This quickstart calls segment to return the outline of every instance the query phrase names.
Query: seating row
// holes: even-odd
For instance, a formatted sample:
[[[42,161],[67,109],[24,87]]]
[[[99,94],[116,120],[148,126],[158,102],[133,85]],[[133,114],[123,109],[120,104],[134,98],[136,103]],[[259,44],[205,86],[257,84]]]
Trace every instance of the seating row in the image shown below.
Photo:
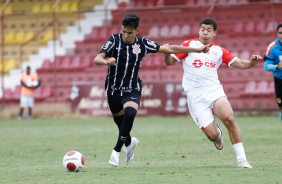
[[[45,60],[44,61],[41,67],[37,69],[37,71],[38,73],[43,72],[49,72],[54,70],[54,67],[56,67],[56,70],[59,71],[64,71],[81,70],[88,67],[92,66],[93,61],[93,57],[89,56],[82,57],[80,56],[66,55],[68,56],[58,56],[55,58],[55,62],[51,62],[51,61],[47,59]]]
[[[40,87],[34,90],[34,96],[35,100],[44,100],[53,96],[52,88],[50,86],[46,86],[44,87]],[[21,100],[20,99],[21,87],[19,86],[17,86],[13,92],[11,89],[5,89],[4,92],[4,100],[7,101],[13,102]]]

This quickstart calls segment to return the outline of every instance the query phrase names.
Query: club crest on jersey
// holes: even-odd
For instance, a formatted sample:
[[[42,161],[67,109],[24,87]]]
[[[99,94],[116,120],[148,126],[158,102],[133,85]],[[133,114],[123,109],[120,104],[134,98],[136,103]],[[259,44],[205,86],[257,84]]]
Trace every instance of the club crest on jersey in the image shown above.
[[[194,63],[191,64],[194,65],[195,68],[199,68],[204,64],[199,60],[195,60]]]
[[[104,46],[103,49],[108,49],[109,45],[113,44],[112,43],[111,41],[107,41]]]
[[[138,54],[141,53],[140,45],[136,43],[133,45],[132,44],[133,52],[134,54]]]
[[[281,104],[281,98],[277,98],[277,103],[280,104]]]

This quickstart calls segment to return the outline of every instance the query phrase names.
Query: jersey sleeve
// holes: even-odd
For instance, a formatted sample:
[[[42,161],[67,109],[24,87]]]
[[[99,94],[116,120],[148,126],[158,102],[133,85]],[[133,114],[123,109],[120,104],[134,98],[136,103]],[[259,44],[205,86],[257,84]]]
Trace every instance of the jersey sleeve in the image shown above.
[[[222,63],[224,63],[230,67],[231,64],[235,61],[236,57],[225,49],[223,47],[222,50],[223,53],[222,58]]]
[[[267,60],[274,61],[275,57],[274,51],[273,50],[275,49],[273,49],[277,44],[274,42],[272,42],[268,47],[265,55],[264,60]]]
[[[188,56],[188,53],[180,53],[178,54],[172,54],[173,57],[178,61],[180,61]],[[181,46],[189,47],[189,45],[191,41],[186,41],[182,43]]]
[[[106,53],[106,57],[111,57],[112,50],[114,49],[115,41],[113,34],[106,42],[102,47],[99,53],[104,53],[102,52]]]
[[[156,43],[155,42],[145,38],[143,38],[143,42],[147,51],[147,53],[154,53],[158,52],[159,48],[160,50],[160,45]]]

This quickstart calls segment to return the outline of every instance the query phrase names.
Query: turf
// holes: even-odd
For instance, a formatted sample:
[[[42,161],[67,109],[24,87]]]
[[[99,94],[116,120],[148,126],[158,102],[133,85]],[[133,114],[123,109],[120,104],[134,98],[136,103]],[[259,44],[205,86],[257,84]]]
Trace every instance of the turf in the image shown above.
[[[190,117],[183,117],[145,118],[137,117],[132,132],[132,136],[136,136],[140,142],[136,148],[134,160],[128,165],[124,164],[125,152],[121,153],[119,168],[108,165],[110,154],[116,142],[117,136],[117,129],[112,120],[107,118],[82,120],[47,120],[35,119],[30,121],[24,120],[20,121],[14,120],[0,120],[0,183],[12,184],[16,183],[25,184],[39,184],[52,183],[56,184],[85,183],[109,184],[120,183],[168,184],[201,183],[264,183],[282,183],[282,125],[278,117],[236,117],[243,136],[243,141],[247,157],[254,169],[237,169],[236,157],[225,127],[223,127],[224,149],[220,151],[216,150],[213,145],[195,124]],[[85,165],[82,171],[77,173],[69,172],[64,169],[62,162],[64,154],[72,150],[76,150],[82,153],[85,159]]]

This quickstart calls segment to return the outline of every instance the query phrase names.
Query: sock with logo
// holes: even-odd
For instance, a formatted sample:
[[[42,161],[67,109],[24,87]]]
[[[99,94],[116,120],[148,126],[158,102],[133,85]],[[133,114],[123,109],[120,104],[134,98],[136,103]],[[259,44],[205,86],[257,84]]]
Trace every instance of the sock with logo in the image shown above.
[[[131,142],[130,132],[133,126],[133,122],[135,117],[137,113],[137,110],[135,108],[131,107],[126,107],[124,110],[124,118],[120,128],[119,135],[116,146],[114,148],[115,151],[120,152],[121,149],[124,143],[128,144],[125,146],[128,146]]]

